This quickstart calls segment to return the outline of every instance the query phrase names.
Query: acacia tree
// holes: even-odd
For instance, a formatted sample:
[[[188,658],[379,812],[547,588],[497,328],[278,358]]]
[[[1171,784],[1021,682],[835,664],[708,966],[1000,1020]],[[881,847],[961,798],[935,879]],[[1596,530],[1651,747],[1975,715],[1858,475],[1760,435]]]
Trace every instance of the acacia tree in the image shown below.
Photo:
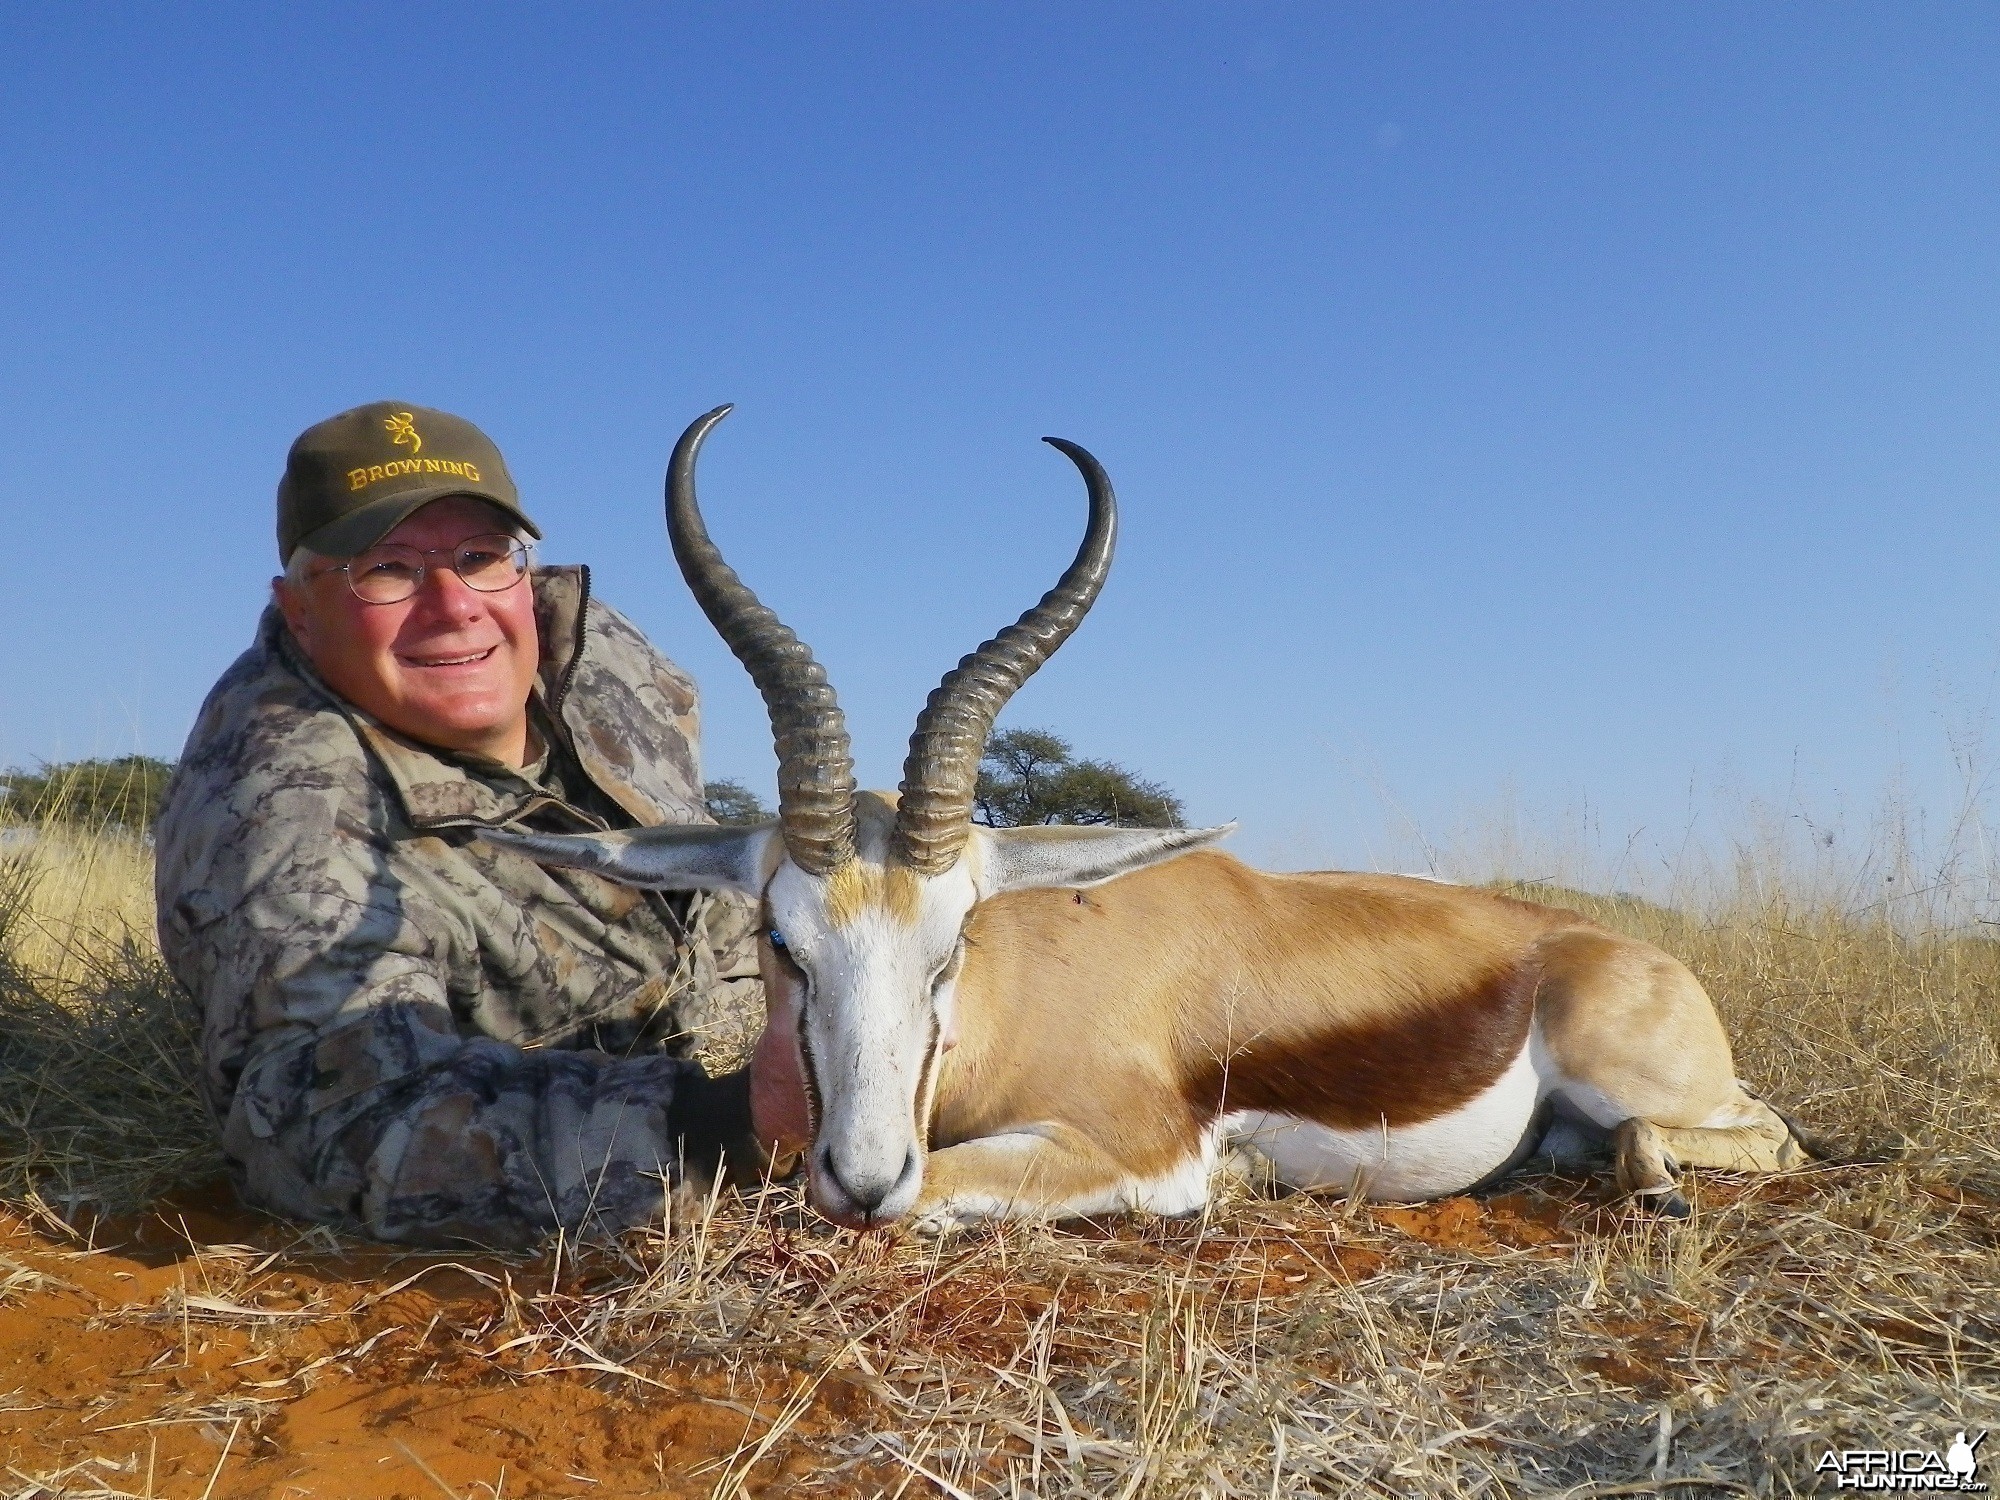
[[[704,798],[707,810],[717,823],[727,825],[748,825],[765,821],[774,816],[752,791],[734,779],[721,779],[704,783]]]
[[[995,734],[986,747],[974,793],[975,820],[988,826],[1007,827],[1041,824],[1120,825],[1142,827],[1184,827],[1182,802],[1163,785],[1145,780],[1110,761],[1077,760],[1069,742],[1049,730],[1008,729]]]

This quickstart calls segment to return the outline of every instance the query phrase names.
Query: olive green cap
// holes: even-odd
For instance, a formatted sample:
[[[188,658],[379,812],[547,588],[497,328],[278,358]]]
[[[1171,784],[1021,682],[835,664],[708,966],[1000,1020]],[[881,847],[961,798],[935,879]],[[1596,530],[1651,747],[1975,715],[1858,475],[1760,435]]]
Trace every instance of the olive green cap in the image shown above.
[[[465,495],[490,502],[504,510],[538,540],[542,532],[521,508],[516,487],[496,446],[473,424],[450,414],[406,403],[381,401],[353,408],[308,428],[293,444],[277,492],[277,537],[281,563],[301,544],[328,557],[351,557],[365,551],[421,507],[444,496]]]

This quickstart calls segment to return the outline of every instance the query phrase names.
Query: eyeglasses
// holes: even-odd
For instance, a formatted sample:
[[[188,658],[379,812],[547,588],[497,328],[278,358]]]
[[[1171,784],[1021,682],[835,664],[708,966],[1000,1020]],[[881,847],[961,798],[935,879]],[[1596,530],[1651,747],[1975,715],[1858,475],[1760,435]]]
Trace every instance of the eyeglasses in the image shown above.
[[[427,559],[448,555],[448,565],[470,589],[491,594],[504,591],[522,580],[529,568],[529,552],[521,541],[504,533],[471,537],[450,548],[422,550],[394,543],[380,544],[342,564],[321,571],[345,573],[350,591],[365,604],[390,604],[410,598],[421,588],[433,564]]]

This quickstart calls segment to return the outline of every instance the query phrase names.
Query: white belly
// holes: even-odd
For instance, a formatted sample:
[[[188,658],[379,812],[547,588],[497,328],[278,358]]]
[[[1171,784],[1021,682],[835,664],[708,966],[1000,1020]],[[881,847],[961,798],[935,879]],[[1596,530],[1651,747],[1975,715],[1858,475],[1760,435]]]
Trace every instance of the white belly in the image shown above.
[[[1520,1146],[1537,1109],[1540,1088],[1529,1045],[1524,1044],[1508,1069],[1485,1090],[1454,1111],[1414,1125],[1354,1130],[1334,1128],[1278,1113],[1240,1112],[1227,1122],[1232,1137],[1265,1156],[1284,1185],[1305,1190],[1333,1190],[1390,1201],[1416,1201],[1463,1191],[1506,1164]]]

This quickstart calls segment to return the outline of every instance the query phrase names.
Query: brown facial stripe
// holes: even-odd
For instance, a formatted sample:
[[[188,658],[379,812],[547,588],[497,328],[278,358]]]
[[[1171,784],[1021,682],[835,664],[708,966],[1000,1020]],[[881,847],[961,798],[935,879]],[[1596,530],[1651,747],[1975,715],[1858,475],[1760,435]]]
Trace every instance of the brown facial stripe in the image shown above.
[[[796,1029],[797,1043],[801,1059],[801,1074],[808,1101],[808,1120],[810,1141],[816,1144],[821,1121],[824,1115],[823,1098],[816,1074],[816,1060],[806,1033],[804,1021],[804,1008],[802,1004]]]
[[[811,993],[809,980],[802,967],[771,943],[769,934],[775,929],[774,915],[767,896],[760,901],[760,929],[757,941],[760,948],[770,955],[774,965],[793,974],[803,992],[797,1010],[795,1030],[801,1061],[801,1075],[808,1101],[808,1119],[811,1139],[816,1142],[820,1122],[823,1117],[823,1098],[816,1074],[815,1059],[807,1036],[806,1019],[806,1003]]]
[[[940,1057],[941,1029],[933,1009],[929,1019],[929,1029],[926,1049],[920,1066],[918,1087],[915,1098],[915,1131],[922,1150],[927,1154],[932,1150],[931,1137],[935,1111],[936,1065]]]
[[[1191,1073],[1183,1096],[1205,1119],[1226,1111],[1250,1109],[1284,1113],[1336,1128],[1362,1129],[1419,1124],[1460,1107],[1492,1084],[1518,1055],[1532,1021],[1535,985],[1532,975],[1510,966],[1457,993],[1380,1018],[1368,1026],[1328,1029],[1296,1039],[1263,1038],[1239,1048],[1226,1062],[1209,1056]]]

